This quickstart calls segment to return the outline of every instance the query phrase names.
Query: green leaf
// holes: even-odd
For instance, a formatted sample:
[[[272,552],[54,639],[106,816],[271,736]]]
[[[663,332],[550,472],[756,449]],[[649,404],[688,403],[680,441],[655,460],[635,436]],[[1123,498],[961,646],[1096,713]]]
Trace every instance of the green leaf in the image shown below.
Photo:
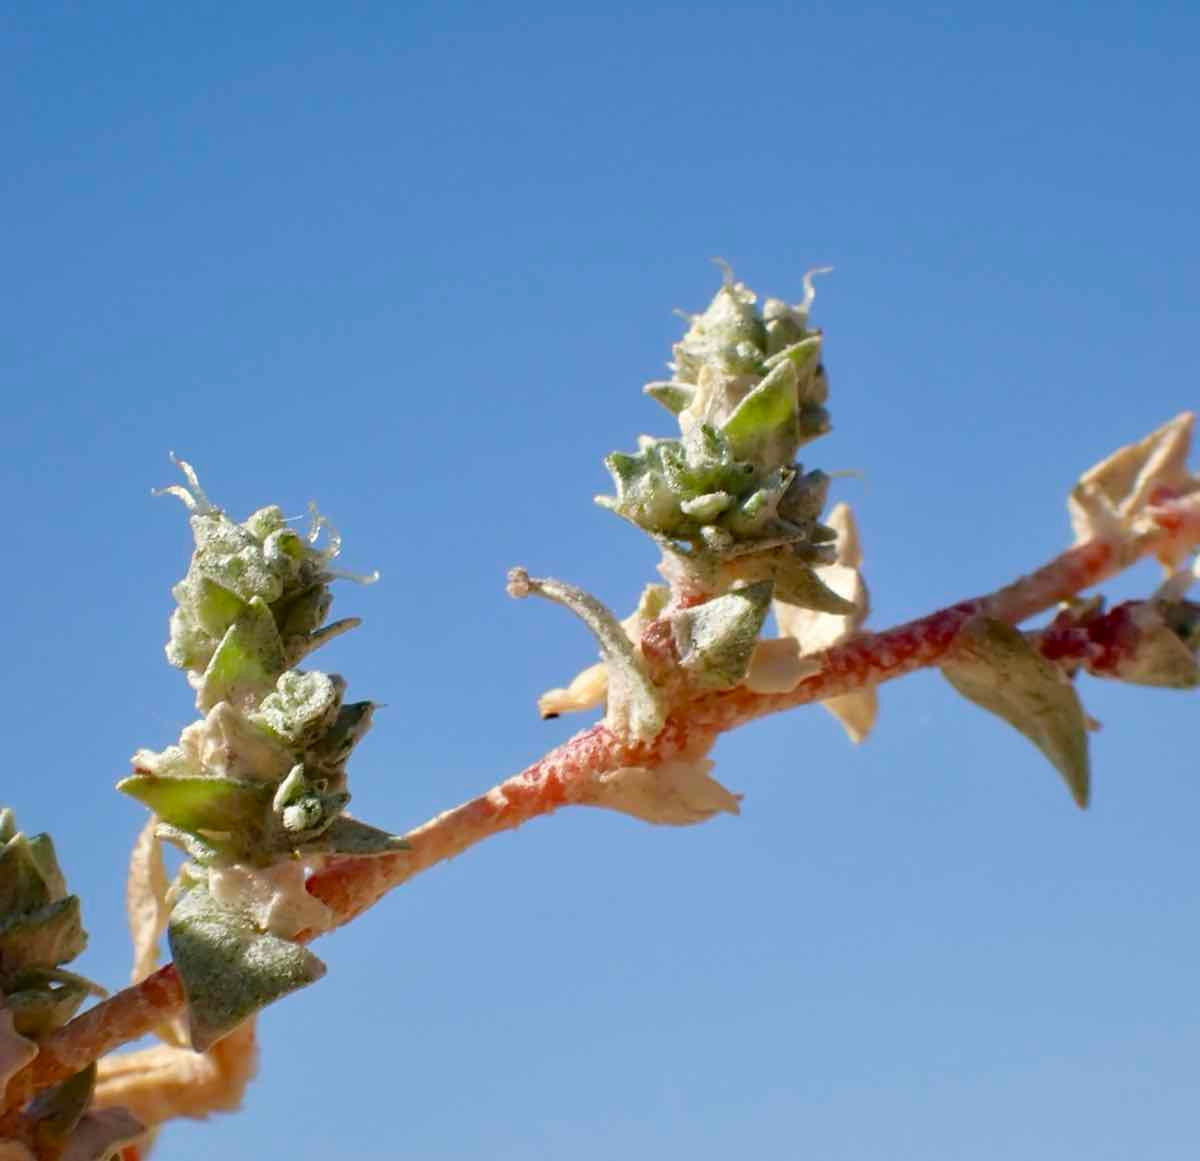
[[[219,906],[202,886],[196,886],[181,897],[173,910],[168,929],[168,942],[187,997],[190,1036],[193,1048],[202,1052],[262,1008],[322,977],[326,966],[303,946],[259,931],[239,912]]]
[[[766,360],[764,366],[769,370],[783,362],[790,362],[796,371],[802,375],[814,367],[819,358],[823,339],[820,334],[810,334],[778,351]]]
[[[321,737],[316,740],[306,752],[304,761],[323,768],[338,768],[345,763],[353,749],[370,728],[375,707],[374,703],[365,701],[341,706],[333,722]]]
[[[855,612],[855,605],[837,593],[822,580],[813,568],[794,556],[784,556],[773,572],[776,587],[775,594],[776,599],[799,608],[840,615],[846,615]]]
[[[355,855],[375,855],[392,853],[409,849],[409,845],[399,836],[393,835],[357,820],[341,816],[329,827],[315,844],[316,849],[340,854]]]
[[[246,613],[231,625],[219,644],[204,673],[197,701],[201,709],[209,709],[219,701],[237,702],[247,695],[272,686],[285,667],[282,643],[273,617],[266,603],[258,596],[248,603]]]
[[[791,362],[785,361],[777,365],[740,403],[721,429],[735,457],[782,466],[790,462],[795,452],[798,440],[797,413],[798,402],[796,369]]]
[[[27,913],[15,915],[0,921],[0,974],[7,975],[30,968],[51,967],[72,960],[83,951],[88,939],[82,928],[79,898],[73,895]]]
[[[949,662],[941,668],[945,677],[960,694],[1011,724],[1039,748],[1062,775],[1076,803],[1082,808],[1088,804],[1090,779],[1086,719],[1073,684],[1054,665],[1043,657],[1018,630],[1000,621],[981,617],[967,624]]]
[[[233,623],[247,612],[248,604],[236,594],[206,576],[197,576],[189,583],[192,590],[186,594],[190,599],[190,607],[196,622],[210,637],[219,640]]]
[[[673,414],[677,415],[686,409],[691,403],[695,395],[695,386],[674,382],[654,382],[646,385],[643,390],[646,395],[658,402]]]
[[[677,613],[670,618],[672,630],[682,665],[693,684],[705,689],[724,689],[733,687],[743,680],[748,670],[755,643],[770,606],[774,585],[768,581],[738,589]]]
[[[166,823],[191,831],[243,832],[260,830],[264,822],[264,812],[269,809],[275,785],[264,781],[247,781],[218,777],[162,777],[146,773],[138,773],[123,779],[116,788],[145,804]]]

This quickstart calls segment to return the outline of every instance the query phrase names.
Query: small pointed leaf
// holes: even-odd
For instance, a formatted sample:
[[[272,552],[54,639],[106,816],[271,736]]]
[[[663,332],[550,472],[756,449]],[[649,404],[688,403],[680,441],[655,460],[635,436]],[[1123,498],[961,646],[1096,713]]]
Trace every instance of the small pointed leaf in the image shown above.
[[[856,610],[854,602],[843,597],[826,584],[812,567],[795,557],[785,557],[774,571],[775,585],[775,596],[778,601],[801,608],[845,616],[854,614]]]
[[[1073,684],[1014,628],[997,620],[979,617],[964,629],[951,661],[942,667],[943,675],[960,694],[1003,719],[1031,740],[1059,770],[1079,807],[1088,805],[1090,779],[1086,719]]]
[[[786,464],[794,454],[798,438],[797,415],[798,400],[796,368],[789,360],[780,363],[742,400],[721,429],[728,442],[733,455],[739,459],[767,460],[774,465]]]
[[[351,855],[375,855],[392,853],[409,849],[409,845],[401,836],[393,835],[357,820],[343,816],[336,819],[315,844],[316,849]]]
[[[690,385],[674,382],[653,382],[646,385],[643,390],[646,395],[658,402],[673,414],[677,415],[686,409],[694,399],[696,388]]]
[[[117,783],[117,789],[145,804],[166,823],[190,831],[216,831],[237,832],[261,827],[275,789],[272,783],[215,777],[163,777],[139,772]]]
[[[246,613],[233,623],[222,638],[203,675],[197,700],[200,709],[208,710],[221,700],[237,704],[249,694],[271,687],[285,667],[283,647],[275,621],[266,603],[258,596],[248,603]]]

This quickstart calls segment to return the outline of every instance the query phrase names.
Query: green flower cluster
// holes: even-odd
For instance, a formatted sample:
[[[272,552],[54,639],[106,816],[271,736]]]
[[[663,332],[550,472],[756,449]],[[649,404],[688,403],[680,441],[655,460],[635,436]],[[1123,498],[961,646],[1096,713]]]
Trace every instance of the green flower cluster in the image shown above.
[[[178,604],[170,623],[167,659],[187,672],[203,717],[183,730],[178,743],[160,752],[143,750],[134,755],[134,771],[117,788],[148,806],[160,820],[156,833],[190,855],[177,880],[167,936],[186,992],[192,1046],[202,1050],[265,1005],[321,976],[325,966],[294,938],[327,925],[331,915],[305,889],[305,871],[327,854],[377,855],[404,849],[402,840],[344,815],[348,800],[346,761],[371,724],[373,703],[344,701],[346,683],[340,676],[294,668],[308,653],[359,622],[355,618],[324,625],[333,599],[329,590],[341,541],[325,519],[315,514],[307,538],[288,527],[279,508],[267,506],[238,524],[208,500],[189,465],[179,462],[189,484],[168,489],[189,507],[195,547],[186,576],[171,590]],[[330,532],[327,546],[317,547],[323,528]]]
[[[37,1040],[68,1022],[89,994],[103,994],[96,984],[61,968],[82,952],[88,939],[82,927],[79,897],[68,893],[51,838],[43,833],[29,837],[18,831],[12,810],[0,808],[0,990],[17,1034]]]
[[[397,849],[391,836],[343,816],[349,798],[345,766],[355,745],[369,729],[374,706],[369,702],[343,703],[346,684],[340,676],[291,668],[306,654],[360,622],[353,618],[323,626],[332,603],[330,583],[341,575],[330,567],[341,545],[335,533],[326,549],[315,545],[326,520],[316,516],[307,539],[286,525],[279,507],[262,508],[239,525],[208,500],[189,465],[181,464],[191,486],[167,488],[189,506],[195,547],[187,574],[171,591],[179,605],[171,617],[167,659],[187,672],[205,716],[183,731],[179,743],[161,752],[138,751],[133,772],[118,788],[147,805],[164,823],[159,832],[205,866],[240,862],[265,867],[287,857],[329,852],[368,853]]]
[[[49,835],[26,836],[18,830],[12,810],[0,807],[0,1093],[13,1076],[37,1057],[41,1040],[69,1022],[89,994],[104,995],[102,988],[62,967],[83,951],[88,938],[81,925],[79,897],[69,894]],[[123,1108],[89,1113],[97,1072],[94,1062],[59,1084],[43,1090],[22,1111],[0,1141],[0,1154],[33,1158],[109,1158],[144,1133],[144,1126]]]
[[[755,294],[730,278],[674,349],[673,380],[649,384],[645,391],[678,417],[680,439],[643,438],[636,454],[613,453],[606,461],[618,493],[596,501],[653,535],[695,587],[717,593],[737,582],[773,581],[775,598],[804,607],[845,614],[846,602],[821,582],[813,568],[832,562],[836,532],[819,522],[830,480],[822,471],[806,471],[793,460],[799,447],[828,431],[827,382],[821,359],[821,334],[807,327],[812,285],[803,303],[793,306],[770,298],[760,312]]]

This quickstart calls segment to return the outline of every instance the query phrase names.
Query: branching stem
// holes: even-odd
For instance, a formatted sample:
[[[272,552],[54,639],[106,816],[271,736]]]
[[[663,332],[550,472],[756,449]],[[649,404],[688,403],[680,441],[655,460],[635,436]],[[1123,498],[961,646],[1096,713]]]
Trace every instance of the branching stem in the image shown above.
[[[965,623],[980,613],[1015,625],[1117,574],[1146,555],[1175,560],[1200,543],[1200,493],[1178,500],[1169,500],[1153,510],[1154,527],[1122,538],[1096,538],[1070,549],[1036,571],[988,595],[961,602],[882,632],[863,634],[825,652],[822,670],[784,694],[755,694],[742,687],[697,698],[674,712],[653,742],[633,744],[622,741],[601,724],[582,731],[531,766],[478,797],[440,815],[407,834],[409,851],[376,857],[342,857],[331,861],[309,880],[308,890],[333,910],[337,926],[350,921],[390,891],[430,867],[454,857],[483,840],[570,804],[593,804],[596,776],[627,766],[653,767],[677,757],[704,753],[718,735],[766,715],[846,693],[940,663]],[[185,997],[173,965],[169,965],[92,1008],[43,1041],[37,1059],[9,1082],[5,1109],[21,1105],[35,1092],[61,1080],[114,1049],[144,1035],[182,1009]]]

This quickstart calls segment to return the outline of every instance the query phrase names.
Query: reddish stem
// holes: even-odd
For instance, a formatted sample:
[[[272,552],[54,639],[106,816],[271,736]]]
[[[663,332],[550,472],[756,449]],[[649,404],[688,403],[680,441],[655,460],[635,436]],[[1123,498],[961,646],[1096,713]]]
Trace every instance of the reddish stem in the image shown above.
[[[652,767],[682,754],[703,754],[718,734],[774,712],[848,693],[940,662],[966,622],[979,613],[1015,624],[1105,580],[1147,554],[1174,561],[1200,541],[1200,494],[1166,503],[1152,513],[1156,527],[1116,542],[1098,538],[1076,546],[1034,572],[986,596],[964,601],[883,632],[863,635],[825,651],[823,670],[784,694],[758,695],[742,687],[698,698],[677,709],[653,743],[633,745],[619,740],[601,724],[579,733],[528,768],[480,796],[433,819],[406,836],[411,849],[391,856],[333,858],[309,880],[308,890],[332,909],[336,925],[350,921],[397,885],[484,839],[569,804],[588,804],[595,777],[629,765]],[[140,983],[106,1000],[42,1041],[39,1057],[8,1084],[6,1108],[61,1080],[120,1045],[148,1033],[184,1006],[183,990],[173,966],[167,965]]]

